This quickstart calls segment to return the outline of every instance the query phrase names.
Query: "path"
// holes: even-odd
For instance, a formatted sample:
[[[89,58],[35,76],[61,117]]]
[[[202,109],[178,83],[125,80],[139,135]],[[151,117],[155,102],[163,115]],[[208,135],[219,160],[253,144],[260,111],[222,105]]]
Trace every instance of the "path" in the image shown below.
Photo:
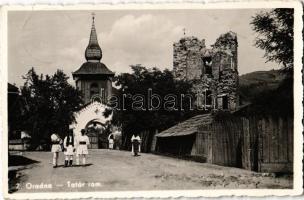
[[[130,152],[112,150],[114,151],[100,150],[90,150],[90,155],[86,162],[92,165],[84,167],[75,167],[65,168],[61,167],[53,169],[51,164],[52,154],[48,152],[25,152],[24,156],[31,159],[39,161],[39,163],[29,165],[23,170],[19,171],[20,175],[20,183],[18,192],[47,192],[54,191],[58,192],[63,191],[89,191],[122,190],[150,190],[181,189],[197,189],[230,188],[283,188],[292,187],[292,178],[288,177],[283,177],[277,178],[264,176],[260,173],[256,173],[242,169],[225,167],[204,163],[183,160],[151,154],[142,154],[138,157],[131,156]],[[36,189],[35,187],[40,187],[41,182],[53,188]],[[60,154],[61,165],[63,163],[63,154]]]

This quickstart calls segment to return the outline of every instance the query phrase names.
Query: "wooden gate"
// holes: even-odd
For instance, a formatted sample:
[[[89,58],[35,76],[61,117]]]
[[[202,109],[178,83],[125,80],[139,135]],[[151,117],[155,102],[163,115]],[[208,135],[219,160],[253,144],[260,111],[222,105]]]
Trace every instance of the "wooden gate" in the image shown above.
[[[90,141],[90,145],[88,145],[88,148],[91,149],[97,149],[99,148],[98,143],[98,134],[95,132],[96,133],[92,132],[87,134],[89,135],[88,136]]]
[[[272,117],[265,117],[259,121],[259,154],[258,171],[263,172],[292,172],[293,164],[292,166],[293,160],[293,119],[289,117],[276,117],[278,118]]]

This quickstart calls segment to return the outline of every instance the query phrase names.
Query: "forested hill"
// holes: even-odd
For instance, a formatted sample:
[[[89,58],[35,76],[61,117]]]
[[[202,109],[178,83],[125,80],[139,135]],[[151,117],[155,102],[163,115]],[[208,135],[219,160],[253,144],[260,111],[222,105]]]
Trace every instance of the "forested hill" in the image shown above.
[[[269,71],[258,71],[245,74],[240,76],[239,79],[240,93],[241,99],[243,103],[248,102],[250,102],[253,97],[262,92],[268,90],[272,90],[276,89],[281,81],[283,80],[284,76],[277,70],[271,70]]]

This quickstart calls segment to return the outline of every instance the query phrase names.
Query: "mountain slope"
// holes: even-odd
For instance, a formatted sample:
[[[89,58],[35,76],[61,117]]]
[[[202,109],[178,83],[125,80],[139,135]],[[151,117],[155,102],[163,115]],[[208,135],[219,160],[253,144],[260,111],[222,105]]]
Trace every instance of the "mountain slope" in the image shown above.
[[[239,79],[239,86],[240,96],[243,103],[246,102],[251,101],[253,97],[262,92],[265,91],[269,90],[270,91],[276,89],[279,85],[283,79],[285,77],[277,70],[272,70],[268,71],[258,71],[245,74],[240,76]]]

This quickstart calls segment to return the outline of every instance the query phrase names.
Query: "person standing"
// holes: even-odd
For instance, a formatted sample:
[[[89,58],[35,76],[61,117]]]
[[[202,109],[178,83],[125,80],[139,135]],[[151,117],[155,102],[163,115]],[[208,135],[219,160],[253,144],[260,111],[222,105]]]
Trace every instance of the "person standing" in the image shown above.
[[[108,135],[109,149],[112,150],[113,150],[114,144],[114,137],[113,133],[110,133],[109,137]]]
[[[86,155],[88,155],[88,146],[90,143],[88,136],[87,137],[86,132],[83,128],[81,131],[81,135],[76,137],[76,145],[77,143],[76,152],[76,164],[78,165],[80,164],[79,160],[81,156],[82,159],[82,165],[85,166],[86,164]]]
[[[73,162],[73,157],[75,150],[74,145],[75,147],[75,142],[74,138],[73,129],[69,129],[68,133],[64,140],[64,144],[63,142],[64,148],[65,162],[64,167],[72,166]]]
[[[51,140],[52,146],[51,151],[53,154],[53,168],[56,168],[58,166],[58,162],[59,152],[62,151],[61,145],[62,141],[60,137],[59,137],[57,133],[53,133],[51,136]]]
[[[131,139],[132,145],[132,152],[133,156],[138,156],[138,152],[139,154],[141,151],[141,146],[140,148],[141,140],[140,136],[136,133],[136,134],[133,135]]]
[[[114,141],[116,148],[118,148],[120,151],[122,136],[122,128],[120,127],[118,127],[117,130],[114,135],[115,140]]]

